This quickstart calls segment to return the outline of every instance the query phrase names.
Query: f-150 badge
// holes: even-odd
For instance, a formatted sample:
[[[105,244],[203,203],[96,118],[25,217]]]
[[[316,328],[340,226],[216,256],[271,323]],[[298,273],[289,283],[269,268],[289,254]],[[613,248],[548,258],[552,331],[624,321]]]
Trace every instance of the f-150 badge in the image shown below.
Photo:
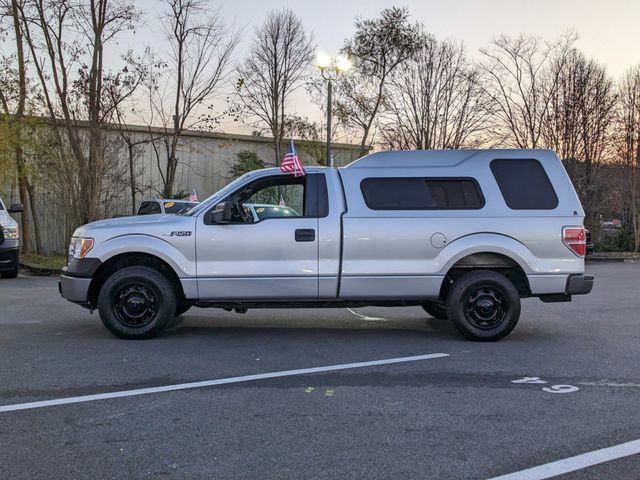
[[[173,231],[169,234],[165,233],[164,235],[167,235],[173,237],[187,237],[192,235],[192,232],[190,231]]]

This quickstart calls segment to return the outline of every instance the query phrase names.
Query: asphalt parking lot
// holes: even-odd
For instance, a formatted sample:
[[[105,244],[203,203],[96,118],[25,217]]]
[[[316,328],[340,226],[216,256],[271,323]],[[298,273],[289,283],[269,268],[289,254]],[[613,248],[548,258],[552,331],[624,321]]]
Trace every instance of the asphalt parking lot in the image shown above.
[[[428,318],[420,308],[337,310],[256,310],[243,314],[193,309],[186,314],[182,325],[151,341],[123,341],[109,335],[96,316],[59,298],[55,278],[25,277],[0,282],[0,406],[28,404],[22,409],[0,410],[0,478],[74,478],[359,479],[487,479],[516,472],[512,479],[551,478],[526,469],[564,460],[563,465],[575,465],[575,456],[636,441],[640,435],[640,264],[589,264],[588,271],[597,275],[593,293],[565,304],[545,304],[535,299],[524,300],[521,322],[511,335],[498,343],[475,343],[462,340],[447,322]],[[556,477],[564,479],[640,479],[640,454],[614,455],[611,460]],[[220,379],[232,380],[172,390],[167,386]],[[308,368],[356,363],[372,362],[309,373]],[[32,403],[80,396],[81,400],[66,404]],[[239,377],[300,369],[300,372],[253,378]],[[128,392],[109,399],[100,395],[112,392]],[[440,352],[443,356],[408,358]],[[377,361],[402,358],[387,365]]]

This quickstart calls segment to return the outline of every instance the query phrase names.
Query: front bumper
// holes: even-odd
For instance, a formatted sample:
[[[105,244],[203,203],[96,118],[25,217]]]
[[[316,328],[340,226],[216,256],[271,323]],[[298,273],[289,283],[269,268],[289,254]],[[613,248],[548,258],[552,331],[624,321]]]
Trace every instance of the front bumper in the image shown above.
[[[84,305],[89,305],[89,290],[93,276],[102,263],[97,258],[75,259],[71,258],[67,266],[63,268],[63,272],[60,277],[59,286],[59,291],[62,297],[72,302]]]
[[[13,270],[17,267],[18,263],[19,253],[19,248],[4,248],[0,247],[0,271],[6,271]]]
[[[580,274],[576,275],[570,275],[567,280],[566,289],[566,295],[577,295],[586,294],[590,293],[593,287],[594,281],[594,275],[589,275]]]
[[[70,276],[65,274],[60,275],[59,287],[59,291],[63,298],[74,303],[85,304],[89,302],[89,290],[91,282],[91,278],[86,278]]]

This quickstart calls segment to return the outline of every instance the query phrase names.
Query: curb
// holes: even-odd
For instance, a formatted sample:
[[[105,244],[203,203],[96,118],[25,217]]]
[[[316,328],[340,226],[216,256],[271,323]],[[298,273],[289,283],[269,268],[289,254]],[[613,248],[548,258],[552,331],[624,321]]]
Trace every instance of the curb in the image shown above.
[[[50,276],[59,275],[62,273],[62,269],[55,268],[49,267],[45,267],[33,264],[26,263],[20,260],[19,263],[20,267],[26,270],[33,275],[38,276]]]
[[[640,261],[640,257],[612,257],[600,256],[602,257],[594,256],[587,256],[584,260],[588,263],[592,262],[597,263],[607,263],[605,262],[619,263],[623,262],[630,263],[635,263]]]

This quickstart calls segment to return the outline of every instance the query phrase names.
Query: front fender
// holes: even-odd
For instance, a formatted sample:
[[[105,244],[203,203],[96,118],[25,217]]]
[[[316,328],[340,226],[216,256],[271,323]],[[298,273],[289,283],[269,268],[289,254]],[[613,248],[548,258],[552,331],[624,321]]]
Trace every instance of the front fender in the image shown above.
[[[180,278],[196,276],[195,245],[187,245],[186,242],[193,242],[193,237],[187,237],[178,241],[186,243],[178,248],[173,244],[167,241],[154,236],[141,234],[128,234],[109,239],[96,246],[92,252],[92,257],[96,257],[103,263],[115,256],[123,254],[143,253],[155,256],[166,262],[176,273]]]

